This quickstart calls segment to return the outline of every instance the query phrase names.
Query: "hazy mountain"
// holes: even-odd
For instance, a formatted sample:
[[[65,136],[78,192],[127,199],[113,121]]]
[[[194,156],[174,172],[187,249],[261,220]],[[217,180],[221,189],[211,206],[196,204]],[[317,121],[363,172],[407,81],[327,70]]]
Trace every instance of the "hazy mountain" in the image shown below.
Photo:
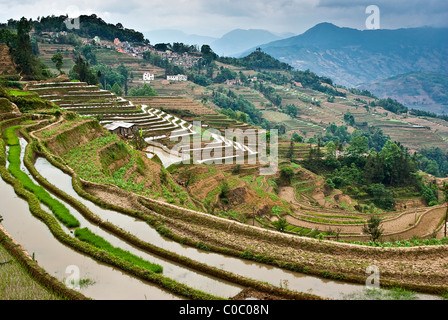
[[[159,43],[168,43],[179,42],[190,45],[198,45],[199,47],[205,44],[209,45],[217,39],[212,37],[204,36],[193,34],[187,34],[183,31],[171,29],[162,29],[160,30],[156,30],[145,32],[145,36],[153,45]]]
[[[246,30],[240,29],[236,29],[224,35],[212,43],[211,46],[214,52],[221,56],[236,56],[245,51],[253,47],[273,41],[282,39],[282,37],[274,34],[268,31],[259,29],[252,29]]]
[[[300,35],[268,43],[260,46],[267,53],[282,61],[287,63],[300,70],[308,69],[320,75],[332,78],[335,83],[351,87],[363,83],[381,80],[395,75],[418,71],[430,71],[448,75],[448,29],[440,29],[427,27],[407,29],[387,30],[360,30],[348,28],[341,28],[329,23],[321,23]],[[244,56],[251,52],[247,51]]]
[[[390,97],[397,100],[408,107],[438,113],[448,113],[448,75],[430,72],[414,72],[400,75],[371,83],[358,86],[361,89],[366,89],[373,93],[380,98]]]

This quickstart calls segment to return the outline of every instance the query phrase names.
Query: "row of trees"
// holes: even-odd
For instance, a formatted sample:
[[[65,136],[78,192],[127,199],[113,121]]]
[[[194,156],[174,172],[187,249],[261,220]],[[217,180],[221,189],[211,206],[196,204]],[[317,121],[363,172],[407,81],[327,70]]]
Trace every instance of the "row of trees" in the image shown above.
[[[46,32],[55,32],[66,31],[74,33],[82,37],[92,38],[96,36],[111,41],[118,37],[121,41],[125,41],[137,43],[147,43],[143,34],[132,29],[127,29],[120,23],[115,24],[107,23],[102,19],[94,14],[91,15],[82,15],[79,17],[80,21],[80,28],[76,29],[68,30],[65,21],[68,17],[67,15],[41,17],[36,20],[30,20],[31,25],[35,29],[36,33]],[[8,25],[17,23],[14,21],[8,21]]]
[[[408,108],[403,105],[396,100],[389,98],[385,99],[380,99],[376,101],[372,101],[370,104],[371,107],[374,107],[379,106],[387,110],[396,114],[406,113],[408,112]]]

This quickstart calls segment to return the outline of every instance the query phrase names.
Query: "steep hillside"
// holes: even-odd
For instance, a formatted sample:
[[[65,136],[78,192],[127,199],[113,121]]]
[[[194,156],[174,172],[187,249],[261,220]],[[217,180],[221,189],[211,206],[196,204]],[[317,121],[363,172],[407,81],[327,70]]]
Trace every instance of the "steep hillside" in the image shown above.
[[[13,60],[9,52],[9,48],[6,44],[0,43],[0,76],[4,76],[13,75],[17,74]]]

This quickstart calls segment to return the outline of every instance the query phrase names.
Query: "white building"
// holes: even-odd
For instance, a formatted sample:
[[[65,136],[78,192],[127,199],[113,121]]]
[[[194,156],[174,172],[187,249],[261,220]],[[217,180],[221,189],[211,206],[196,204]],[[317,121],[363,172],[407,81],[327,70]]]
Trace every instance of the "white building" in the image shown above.
[[[146,81],[153,81],[154,79],[154,74],[152,74],[147,72],[143,74],[143,80]]]
[[[179,75],[169,75],[167,76],[167,80],[172,81],[187,81],[188,79],[189,78],[185,75],[177,74]]]

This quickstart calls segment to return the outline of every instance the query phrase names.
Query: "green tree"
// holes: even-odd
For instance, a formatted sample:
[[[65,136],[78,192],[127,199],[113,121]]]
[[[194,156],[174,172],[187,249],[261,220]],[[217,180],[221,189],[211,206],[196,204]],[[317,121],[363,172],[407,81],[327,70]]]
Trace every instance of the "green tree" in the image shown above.
[[[384,184],[391,186],[408,185],[415,183],[416,164],[410,157],[406,149],[399,143],[395,143],[389,140],[385,145],[379,154],[379,156],[383,158],[384,166]]]
[[[337,158],[336,157],[336,146],[334,142],[332,141],[331,141],[326,145],[327,153],[327,157]]]
[[[445,218],[444,233],[445,238],[447,237],[447,233],[448,215],[448,184],[446,183],[445,182],[442,188],[443,195],[444,199],[445,204],[446,202],[447,210],[445,214]]]
[[[298,142],[300,143],[304,141],[304,138],[300,136],[297,132],[294,132],[292,138],[292,139],[294,142]]]
[[[133,128],[133,138],[134,144],[137,150],[143,150],[144,146],[145,148],[146,143],[144,139],[144,133],[142,128],[138,129],[138,127],[136,126],[134,127]]]
[[[369,148],[368,138],[364,136],[361,136],[361,133],[357,130],[355,130],[350,141],[350,145],[346,148],[347,153],[351,155],[352,156],[358,157],[368,152]]]
[[[33,62],[32,47],[30,38],[29,33],[31,30],[31,25],[29,21],[23,16],[19,22],[18,21],[17,28],[17,48],[15,48],[15,57],[16,62],[22,70],[22,72],[28,75],[33,75]]]
[[[143,53],[143,59],[146,61],[150,61],[151,59],[151,52],[149,51],[147,51]]]
[[[123,95],[123,91],[121,87],[120,87],[118,83],[114,83],[114,85],[112,87],[111,91],[118,96],[122,96]]]
[[[295,118],[296,117],[298,113],[298,109],[296,105],[292,104],[288,104],[286,107],[286,113],[292,117],[293,118]]]
[[[63,56],[61,52],[54,54],[51,59],[52,62],[56,64],[55,65],[60,74],[64,73],[61,71],[63,64]]]
[[[272,222],[272,226],[273,224],[277,231],[284,232],[287,226],[288,226],[288,222],[287,222],[286,218],[282,217],[279,216],[277,221]]]
[[[131,88],[129,91],[129,95],[132,96],[156,96],[158,95],[156,91],[150,86],[146,84],[144,85],[139,89]]]
[[[230,190],[230,187],[227,181],[225,181],[221,183],[219,187],[220,188],[220,192],[219,197],[221,201],[225,204],[228,204],[228,198]]]
[[[346,112],[348,113],[344,114],[344,120],[348,125],[353,126],[355,125],[355,121],[354,116],[350,113],[352,112],[348,111]]]
[[[285,167],[280,170],[280,179],[286,183],[289,184],[291,184],[291,180],[292,180],[294,176],[294,172],[292,168],[288,167]]]
[[[97,78],[97,73],[92,69],[90,67],[87,61],[86,61],[80,56],[78,56],[75,62],[75,64],[72,70],[72,76],[76,79],[82,82],[86,82],[90,85],[95,85],[99,83],[98,76]]]
[[[382,219],[376,216],[372,216],[363,227],[363,232],[369,235],[370,235],[371,239],[373,242],[377,242],[382,235],[384,231],[383,227],[381,226],[382,220]]]
[[[295,141],[291,140],[290,144],[286,157],[287,158],[292,162],[294,158],[294,142]]]
[[[373,184],[368,187],[368,193],[373,197],[373,201],[377,207],[386,210],[392,209],[395,205],[395,201],[392,194],[389,190],[387,190],[383,184]]]
[[[124,92],[126,96],[128,93],[128,86],[129,70],[122,62],[116,69],[117,72],[122,75],[122,76],[124,80],[124,84],[123,82],[124,88]]]

